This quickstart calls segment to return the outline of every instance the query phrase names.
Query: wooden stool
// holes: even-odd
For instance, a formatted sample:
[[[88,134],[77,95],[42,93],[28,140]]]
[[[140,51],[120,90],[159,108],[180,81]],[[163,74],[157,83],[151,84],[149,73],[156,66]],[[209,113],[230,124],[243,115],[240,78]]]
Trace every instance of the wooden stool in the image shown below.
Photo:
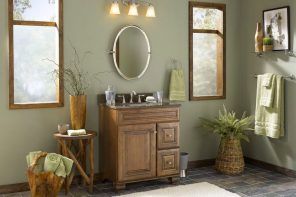
[[[97,133],[93,131],[87,131],[87,135],[73,136],[63,135],[59,133],[54,133],[54,137],[58,142],[59,149],[59,153],[73,160],[74,163],[72,172],[71,173],[65,180],[65,193],[67,194],[75,174],[75,170],[74,168],[75,166],[80,174],[81,174],[84,186],[87,183],[89,186],[89,192],[92,193],[93,191],[94,169],[94,138],[96,137]],[[87,145],[89,144],[89,165],[90,172],[89,176],[87,175],[86,170],[86,155]],[[74,141],[78,142],[78,143],[79,148],[76,147],[76,149],[73,153],[72,151],[75,147]]]

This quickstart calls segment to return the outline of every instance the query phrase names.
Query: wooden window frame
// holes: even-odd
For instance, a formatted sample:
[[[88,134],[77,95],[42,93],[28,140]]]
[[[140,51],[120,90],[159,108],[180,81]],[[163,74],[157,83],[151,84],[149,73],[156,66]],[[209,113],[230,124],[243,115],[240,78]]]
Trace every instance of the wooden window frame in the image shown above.
[[[58,102],[52,103],[39,103],[17,104],[14,103],[14,36],[13,28],[15,25],[32,26],[43,26],[54,27],[58,28],[59,40],[59,70],[64,70],[64,59],[63,26],[63,0],[59,0],[59,23],[54,22],[38,21],[28,21],[14,20],[13,15],[13,0],[8,0],[8,14],[9,42],[9,109],[24,109],[45,108],[49,108],[64,107],[64,91],[63,72],[59,72],[58,95]]]
[[[208,100],[212,100],[225,99],[226,97],[226,6],[225,4],[213,3],[195,2],[191,1],[189,3],[189,93],[189,97],[190,101]],[[216,34],[220,36],[223,40],[223,48],[222,46],[223,54],[223,60],[221,61],[223,65],[221,66],[220,67],[217,63],[217,71],[221,74],[217,74],[217,85],[218,83],[217,89],[219,88],[223,88],[222,93],[222,95],[212,96],[199,96],[197,97],[193,95],[193,34],[195,33],[207,33]],[[209,8],[218,9],[222,11],[223,13],[223,33],[219,32],[218,30],[202,29],[194,29],[193,26],[193,8],[196,8],[194,7],[203,8]],[[222,81],[222,86],[221,83],[221,79]]]

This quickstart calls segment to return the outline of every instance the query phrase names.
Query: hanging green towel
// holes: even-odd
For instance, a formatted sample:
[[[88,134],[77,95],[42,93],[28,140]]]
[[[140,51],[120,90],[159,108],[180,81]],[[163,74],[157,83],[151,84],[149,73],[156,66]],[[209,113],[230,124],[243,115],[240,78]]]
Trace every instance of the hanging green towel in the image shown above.
[[[170,101],[184,101],[186,100],[185,91],[185,85],[183,69],[173,69],[171,72],[170,86],[169,91],[169,97]]]
[[[264,77],[261,75],[258,76],[257,87],[256,109],[255,116],[255,133],[259,135],[264,135],[273,138],[278,138],[284,136],[284,81],[283,77],[279,75],[275,75],[275,81],[271,88],[274,88],[274,94],[273,103],[271,107],[266,107],[260,104],[260,99],[262,95],[262,89],[263,85],[262,85]]]

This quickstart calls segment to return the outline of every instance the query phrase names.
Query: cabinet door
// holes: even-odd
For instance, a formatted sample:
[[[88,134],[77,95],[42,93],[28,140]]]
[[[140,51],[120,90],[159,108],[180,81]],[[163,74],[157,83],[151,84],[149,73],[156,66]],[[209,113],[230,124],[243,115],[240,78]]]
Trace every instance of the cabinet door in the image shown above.
[[[174,123],[159,123],[157,126],[158,135],[157,136],[157,145],[158,149],[179,148],[179,123],[177,122]]]
[[[171,149],[167,150],[164,150],[158,151],[157,162],[157,175],[159,176],[163,176],[174,175],[179,173],[179,149]]]
[[[118,140],[119,140],[118,147],[118,181],[126,181],[142,179],[154,177],[156,176],[156,124],[143,124],[141,125],[118,126],[119,133]]]

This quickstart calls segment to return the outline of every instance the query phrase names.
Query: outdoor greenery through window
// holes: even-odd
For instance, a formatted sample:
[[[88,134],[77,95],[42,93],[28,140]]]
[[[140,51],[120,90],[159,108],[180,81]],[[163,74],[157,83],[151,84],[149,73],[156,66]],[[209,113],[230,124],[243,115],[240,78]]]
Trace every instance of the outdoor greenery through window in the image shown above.
[[[225,99],[225,34],[225,5],[223,4],[193,2],[189,2],[189,25],[190,41],[189,45],[190,57],[189,61],[190,63],[190,100]]]
[[[62,74],[57,79],[53,75],[54,69],[62,69],[63,61],[63,29],[62,0],[9,0],[9,18],[10,74],[10,108],[33,108],[54,107],[63,106],[63,87]],[[46,59],[50,59],[62,66],[58,68]]]

